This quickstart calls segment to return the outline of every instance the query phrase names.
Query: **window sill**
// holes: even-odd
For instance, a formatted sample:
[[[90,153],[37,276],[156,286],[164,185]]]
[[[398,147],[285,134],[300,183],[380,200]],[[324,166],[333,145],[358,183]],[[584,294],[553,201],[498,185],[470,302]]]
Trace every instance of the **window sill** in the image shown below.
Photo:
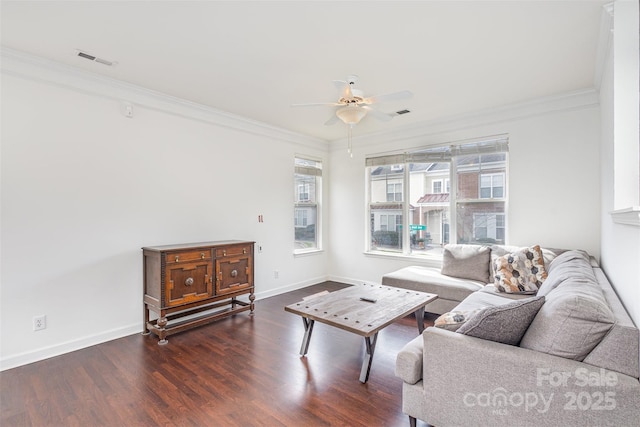
[[[310,249],[306,250],[302,250],[294,251],[293,255],[296,257],[307,256],[317,254],[324,252],[324,250],[322,249]]]
[[[615,223],[640,227],[640,207],[638,206],[617,210],[610,212],[612,218]]]
[[[418,264],[430,267],[435,267],[440,268],[442,264],[442,256],[433,255],[431,256],[422,256],[400,253],[380,251],[365,251],[364,255],[368,257],[390,259],[394,259],[408,261]]]

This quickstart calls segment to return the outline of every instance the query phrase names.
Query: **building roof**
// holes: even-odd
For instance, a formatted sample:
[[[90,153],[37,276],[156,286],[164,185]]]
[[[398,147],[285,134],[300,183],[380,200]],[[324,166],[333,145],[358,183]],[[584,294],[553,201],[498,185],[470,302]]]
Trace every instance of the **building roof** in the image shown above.
[[[420,198],[417,202],[418,204],[439,203],[448,203],[450,194],[448,193],[437,193],[435,194],[426,194]]]

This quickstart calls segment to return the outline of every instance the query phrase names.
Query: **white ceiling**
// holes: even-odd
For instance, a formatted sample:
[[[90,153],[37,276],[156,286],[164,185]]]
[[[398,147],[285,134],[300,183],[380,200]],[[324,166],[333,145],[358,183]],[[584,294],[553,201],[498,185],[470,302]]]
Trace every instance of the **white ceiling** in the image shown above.
[[[211,1],[1,1],[2,46],[30,53],[296,132],[328,140],[344,138],[345,125],[323,126],[334,110],[328,107],[291,108],[291,103],[334,102],[339,96],[331,80],[343,80],[352,73],[360,76],[356,86],[369,96],[409,89],[414,98],[377,105],[380,110],[390,113],[407,107],[412,112],[384,123],[367,116],[354,131],[354,135],[385,131],[426,121],[577,90],[593,88],[602,5],[608,1],[472,1],[235,1],[231,2]],[[76,48],[119,64],[109,67],[77,57]]]

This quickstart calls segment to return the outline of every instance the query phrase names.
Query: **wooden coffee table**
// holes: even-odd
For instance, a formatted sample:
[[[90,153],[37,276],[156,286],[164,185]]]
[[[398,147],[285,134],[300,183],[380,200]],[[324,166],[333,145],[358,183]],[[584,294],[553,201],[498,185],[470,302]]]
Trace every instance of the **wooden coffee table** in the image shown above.
[[[365,340],[366,352],[359,379],[364,384],[368,379],[378,334],[380,330],[392,323],[412,313],[416,314],[419,334],[424,330],[424,308],[426,304],[436,299],[437,295],[388,286],[364,284],[352,286],[326,294],[318,296],[286,306],[284,310],[301,316],[304,324],[305,331],[300,352],[301,356],[306,356],[315,320],[319,322],[363,336]],[[360,298],[370,299],[376,302],[365,301]]]

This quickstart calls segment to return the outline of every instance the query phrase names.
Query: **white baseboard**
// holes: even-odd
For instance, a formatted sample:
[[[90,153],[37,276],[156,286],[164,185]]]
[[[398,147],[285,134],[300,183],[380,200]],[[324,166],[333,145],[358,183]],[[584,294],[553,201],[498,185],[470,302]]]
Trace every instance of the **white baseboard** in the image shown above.
[[[255,292],[256,300],[258,300],[274,296],[284,293],[300,289],[316,284],[321,283],[325,281],[332,280],[325,276],[321,276],[323,277],[319,277],[288,285],[278,288],[263,292]]]
[[[36,362],[113,340],[142,332],[141,324],[137,323],[135,325],[131,325],[75,340],[70,341],[52,346],[46,347],[0,359],[0,371],[6,370]],[[255,294],[257,300],[304,288],[316,284],[331,280],[337,281],[349,284],[358,284],[363,282],[354,279],[347,281],[349,279],[329,278],[324,276],[311,279],[263,292],[259,292]]]
[[[85,348],[116,339],[142,332],[141,322],[131,325],[82,338],[47,347],[42,348],[19,354],[10,356],[0,360],[0,371],[6,370],[36,362]]]

